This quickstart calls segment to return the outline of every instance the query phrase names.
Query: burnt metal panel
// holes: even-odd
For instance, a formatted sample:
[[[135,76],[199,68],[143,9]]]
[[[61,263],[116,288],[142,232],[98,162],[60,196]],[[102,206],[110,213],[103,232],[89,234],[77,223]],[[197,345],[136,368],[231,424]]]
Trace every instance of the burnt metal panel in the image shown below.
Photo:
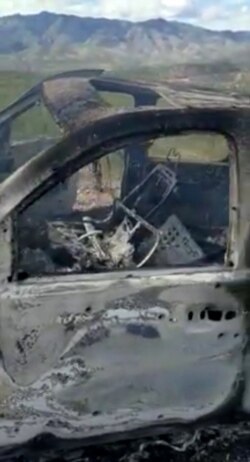
[[[43,83],[43,100],[55,120],[62,129],[67,132],[73,130],[79,123],[79,118],[81,125],[88,123],[93,118],[95,119],[98,113],[106,112],[110,106],[102,99],[96,90],[92,87],[88,81],[80,78],[74,78],[66,79],[67,78],[62,78],[48,81]]]

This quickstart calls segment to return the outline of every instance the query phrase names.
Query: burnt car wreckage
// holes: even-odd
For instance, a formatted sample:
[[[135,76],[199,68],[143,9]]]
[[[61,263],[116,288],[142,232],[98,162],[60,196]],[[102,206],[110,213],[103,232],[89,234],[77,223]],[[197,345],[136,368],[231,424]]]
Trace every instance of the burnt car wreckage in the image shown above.
[[[7,177],[0,185],[1,294],[0,445],[5,446],[24,442],[42,433],[49,433],[59,438],[79,439],[86,444],[95,441],[112,441],[131,436],[165,432],[168,426],[199,424],[234,412],[248,418],[250,410],[250,377],[248,343],[248,309],[249,303],[250,253],[250,108],[248,99],[185,90],[107,77],[99,70],[66,73],[44,80],[0,113],[1,153],[1,173]],[[169,149],[165,158],[150,157],[148,153],[155,140],[194,132],[224,135],[229,153],[217,162],[183,159],[175,149]],[[13,154],[10,138],[13,120],[38,103],[44,103],[63,132],[62,140],[44,140],[15,147],[18,154]],[[99,94],[103,91],[124,93],[133,96],[135,108],[113,109]],[[82,203],[76,207],[79,176],[81,174]],[[113,161],[116,166],[109,185],[108,171]],[[29,156],[21,165],[17,155],[21,152]],[[155,106],[160,97],[164,99],[164,107]]]

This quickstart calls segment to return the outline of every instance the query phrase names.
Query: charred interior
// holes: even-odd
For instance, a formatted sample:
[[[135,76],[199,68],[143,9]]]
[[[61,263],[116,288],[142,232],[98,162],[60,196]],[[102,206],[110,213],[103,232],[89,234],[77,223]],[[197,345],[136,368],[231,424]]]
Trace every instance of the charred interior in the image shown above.
[[[56,207],[46,214],[39,213],[39,200],[36,206],[36,211],[31,207],[18,217],[18,269],[21,274],[38,275],[57,273],[79,273],[98,272],[144,268],[167,268],[224,264],[227,242],[227,235],[229,219],[229,155],[226,142],[221,135],[208,133],[185,133],[178,136],[159,139],[154,141],[131,145],[123,150],[112,153],[80,170],[75,178],[77,182],[76,195],[71,211],[64,212],[63,187],[55,188],[54,194],[62,195],[61,208]],[[50,202],[51,192],[41,200]]]

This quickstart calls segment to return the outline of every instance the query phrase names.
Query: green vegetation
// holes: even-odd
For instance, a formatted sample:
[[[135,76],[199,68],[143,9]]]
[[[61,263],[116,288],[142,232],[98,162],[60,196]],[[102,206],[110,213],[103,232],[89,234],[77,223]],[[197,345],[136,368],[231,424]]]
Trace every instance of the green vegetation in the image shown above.
[[[30,73],[26,73],[10,71],[2,71],[0,74],[0,108],[3,108],[9,104],[19,96],[26,91],[35,84],[41,79],[41,75]]]
[[[45,107],[43,105],[30,109],[26,114],[21,115],[13,124],[12,136],[12,140],[31,139],[40,136],[53,136],[59,134],[59,130]],[[0,109],[2,109],[15,100],[19,96],[35,84],[45,77],[45,74],[38,74],[6,71],[0,72]],[[228,80],[224,83],[226,87],[239,92],[250,93],[250,72],[241,73],[234,76],[234,80],[231,76],[230,86]],[[131,107],[133,103],[132,97],[114,93],[112,94],[103,92],[102,97],[111,105],[117,107],[123,106],[126,107]],[[181,142],[180,150],[185,150],[186,156],[190,150],[193,152],[194,145],[196,146],[194,138],[190,136]],[[167,143],[162,141],[156,143],[158,156],[165,156],[170,143],[173,147],[173,141]],[[214,151],[214,147],[211,147],[211,140],[216,138],[207,139],[203,135],[200,147],[204,153]],[[145,73],[145,67],[137,71],[137,78],[147,78],[151,77],[151,73]],[[216,142],[220,152],[224,151],[221,140]],[[158,71],[154,68],[154,76],[156,77]],[[127,70],[127,77],[132,77],[132,70],[130,75]]]
[[[12,135],[12,139],[16,141],[23,140],[31,139],[35,138],[39,136],[44,136],[48,137],[53,136],[58,136],[60,133],[60,131],[47,110],[44,106],[40,106],[31,109],[26,113],[21,115],[13,124]]]
[[[153,141],[148,151],[150,158],[158,162],[166,160],[167,158],[175,162],[192,162],[203,163],[220,162],[226,159],[229,153],[228,145],[224,136],[205,132],[203,133],[185,133],[175,136],[164,137]],[[113,187],[117,188],[117,184],[120,184],[123,172],[124,164],[124,155],[122,151],[118,151],[105,156],[99,163],[102,181],[102,186],[104,190],[112,190]],[[82,172],[81,178],[84,178],[85,185],[90,179],[91,173],[84,168]]]
[[[30,139],[40,135],[52,136],[58,133],[57,127],[51,118],[47,110],[43,106],[30,109],[27,113],[23,114],[13,123],[12,134],[12,140]],[[39,81],[42,77],[41,75],[29,73],[11,72],[0,72],[0,108],[2,109],[11,103],[22,94]]]
[[[42,104],[41,106],[32,108],[22,115],[13,123],[12,136],[13,140],[31,139],[40,136],[55,136],[60,133],[58,128],[45,107]],[[0,72],[0,109],[2,109],[11,103],[22,94],[46,76],[41,74],[13,72],[2,71],[4,72]],[[107,102],[113,106],[117,107],[124,106],[132,106],[133,101],[132,97],[119,94],[112,94],[104,92],[102,95]]]
[[[153,143],[149,150],[149,156],[159,159],[169,158],[178,161],[185,158],[185,161],[196,162],[222,162],[228,155],[229,151],[226,138],[222,135],[203,132],[205,133],[184,133],[177,136],[171,136],[156,140]]]

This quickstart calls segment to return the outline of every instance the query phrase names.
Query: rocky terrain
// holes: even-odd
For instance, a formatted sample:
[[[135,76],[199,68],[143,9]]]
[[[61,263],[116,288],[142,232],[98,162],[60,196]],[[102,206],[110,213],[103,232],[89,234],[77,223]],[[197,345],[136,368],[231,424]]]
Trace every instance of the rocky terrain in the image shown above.
[[[110,20],[103,18],[85,18],[45,12],[39,14],[26,16],[16,15],[0,18],[0,69],[14,62],[21,67],[25,65],[27,69],[35,63],[61,61],[67,61],[71,64],[91,65],[95,64],[113,66],[153,65],[158,64],[210,62],[211,61],[231,63],[244,63],[250,52],[250,31],[241,32],[223,31],[219,32],[206,29],[179,22],[156,19],[136,23],[122,20]]]

